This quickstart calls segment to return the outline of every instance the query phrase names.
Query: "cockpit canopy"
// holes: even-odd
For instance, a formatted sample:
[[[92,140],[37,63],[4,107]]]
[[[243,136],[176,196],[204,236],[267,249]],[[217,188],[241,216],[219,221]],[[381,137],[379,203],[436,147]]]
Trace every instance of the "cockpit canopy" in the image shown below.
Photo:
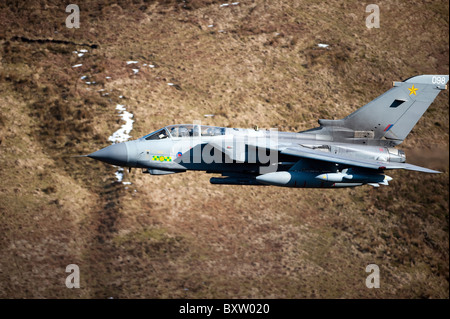
[[[169,137],[167,130],[164,128],[149,134],[143,137],[142,138],[146,140],[159,140],[164,139],[168,137]]]
[[[202,136],[214,136],[225,135],[225,127],[218,127],[188,124],[180,124],[178,125],[173,125],[167,126],[159,130],[149,134],[143,137],[143,139],[148,140],[157,140],[164,139],[169,137],[176,138]]]

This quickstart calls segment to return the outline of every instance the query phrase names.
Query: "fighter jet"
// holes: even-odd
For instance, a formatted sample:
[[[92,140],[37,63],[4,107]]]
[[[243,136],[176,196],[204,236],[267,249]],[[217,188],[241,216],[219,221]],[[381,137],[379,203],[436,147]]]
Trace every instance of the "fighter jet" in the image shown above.
[[[406,163],[405,153],[396,147],[404,140],[441,90],[447,89],[448,75],[418,75],[399,82],[393,82],[393,87],[386,92],[343,119],[333,120],[318,119],[319,127],[300,132],[279,132],[275,130],[268,130],[216,127],[197,124],[184,124],[170,125],[135,140],[114,144],[86,156],[120,167],[141,168],[143,172],[153,175],[164,175],[184,172],[188,170],[197,170],[223,175],[209,179],[211,184],[246,185],[269,185],[299,188],[336,188],[369,185],[376,187],[387,184],[393,179],[384,173],[389,170],[402,169],[430,173],[440,172]]]

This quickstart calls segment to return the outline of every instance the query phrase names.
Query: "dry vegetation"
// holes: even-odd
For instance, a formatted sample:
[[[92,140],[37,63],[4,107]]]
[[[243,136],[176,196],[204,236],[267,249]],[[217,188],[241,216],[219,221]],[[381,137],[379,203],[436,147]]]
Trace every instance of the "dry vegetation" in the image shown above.
[[[81,29],[66,29],[65,3],[57,1],[2,1],[0,5],[0,255],[0,297],[7,298],[235,298],[449,298],[448,159],[449,119],[448,91],[442,92],[402,146],[412,162],[443,171],[440,175],[395,171],[390,187],[325,190],[210,185],[207,174],[190,172],[174,176],[154,177],[134,171],[125,178],[133,183],[128,187],[114,182],[114,168],[92,160],[69,157],[88,153],[108,145],[107,137],[121,125],[113,108],[121,102],[135,115],[134,138],[171,123],[188,123],[201,118],[204,124],[237,127],[258,127],[294,131],[315,127],[318,118],[341,118],[387,90],[391,82],[419,74],[449,74],[448,1],[380,1],[381,29],[365,28],[365,5],[359,2],[337,1],[318,4],[314,1],[243,1],[237,6],[220,7],[221,1],[196,0],[178,1],[163,0],[75,1],[81,8]],[[370,290],[365,287],[365,267],[372,262],[381,266],[381,289]],[[82,289],[65,288],[65,266],[74,263],[80,265]],[[140,71],[135,76],[127,60],[139,60]],[[89,52],[79,59],[73,51],[86,48]],[[89,85],[79,78],[84,75],[97,83]],[[318,49],[317,43],[330,43],[329,49]],[[142,63],[153,64],[156,68],[142,67]],[[83,62],[82,68],[70,67]]]

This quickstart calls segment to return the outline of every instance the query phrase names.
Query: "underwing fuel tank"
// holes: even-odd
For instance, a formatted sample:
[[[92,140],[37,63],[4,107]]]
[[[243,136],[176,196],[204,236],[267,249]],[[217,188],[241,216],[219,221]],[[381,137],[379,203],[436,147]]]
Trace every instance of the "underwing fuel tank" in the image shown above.
[[[335,182],[317,179],[318,174],[313,172],[306,172],[284,171],[280,172],[275,172],[269,173],[255,177],[257,181],[264,184],[270,185],[299,188],[326,188],[347,187],[361,186],[364,183],[358,182]]]

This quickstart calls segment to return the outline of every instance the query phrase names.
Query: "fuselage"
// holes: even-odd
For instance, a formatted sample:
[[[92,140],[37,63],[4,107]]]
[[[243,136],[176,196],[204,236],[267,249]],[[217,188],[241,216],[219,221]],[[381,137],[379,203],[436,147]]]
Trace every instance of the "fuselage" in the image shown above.
[[[186,124],[168,126],[144,136],[136,140],[113,144],[88,156],[117,166],[141,168],[147,173],[154,175],[162,175],[183,172],[189,170],[199,170],[211,173],[220,173],[227,178],[233,184],[238,184],[243,180],[242,184],[263,183],[281,186],[301,187],[297,182],[306,184],[306,179],[309,187],[329,187],[337,182],[317,178],[318,174],[338,172],[341,167],[335,164],[324,162],[318,167],[316,162],[306,160],[300,161],[297,157],[282,154],[278,151],[287,145],[297,145],[330,154],[343,155],[348,157],[386,161],[404,162],[405,158],[403,153],[394,148],[377,145],[368,145],[335,141],[331,137],[314,130],[299,133],[268,130],[217,127]],[[283,182],[287,175],[278,174],[274,182],[269,179],[271,174],[257,180],[262,168],[266,169],[266,173],[273,173],[290,171],[292,183]],[[349,183],[345,180],[341,181],[342,186],[357,186],[361,183]],[[212,178],[211,183],[224,184],[228,182]],[[298,174],[302,174],[303,180]]]

